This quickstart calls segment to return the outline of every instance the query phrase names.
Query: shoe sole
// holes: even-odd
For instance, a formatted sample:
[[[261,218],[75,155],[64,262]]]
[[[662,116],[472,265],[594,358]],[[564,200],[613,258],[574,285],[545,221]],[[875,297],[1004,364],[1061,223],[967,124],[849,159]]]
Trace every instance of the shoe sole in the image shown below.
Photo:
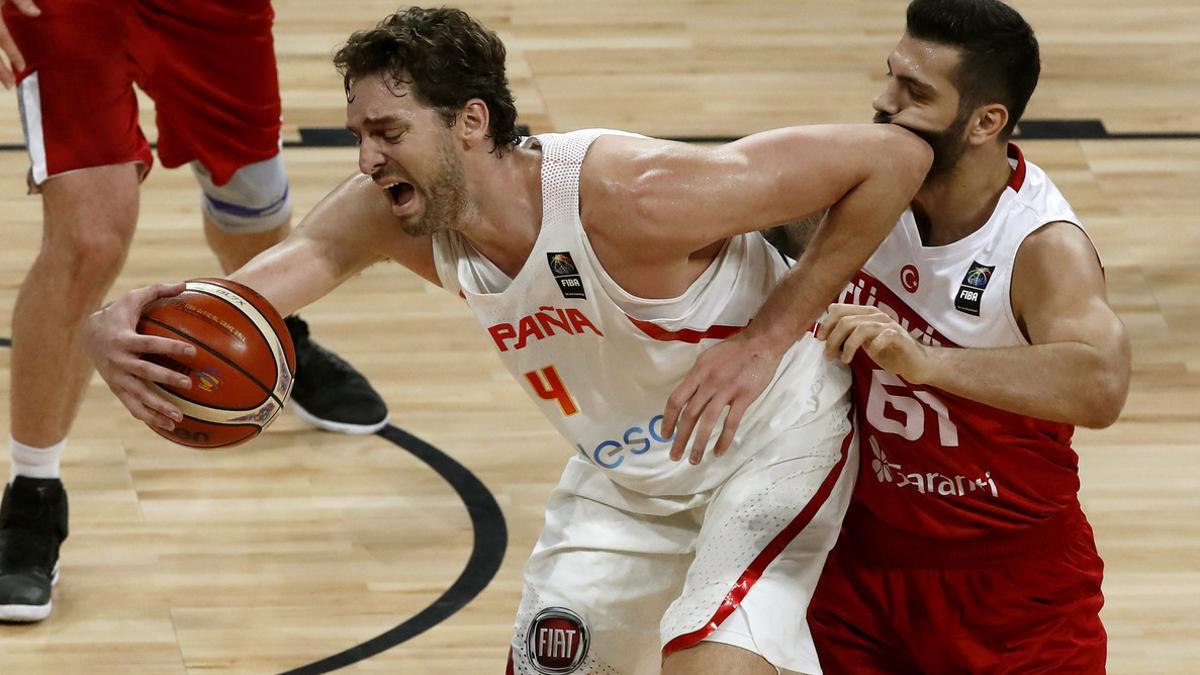
[[[43,605],[26,605],[22,604],[12,605],[0,605],[0,621],[20,623],[30,623],[42,621],[48,617],[52,610],[52,600]],[[51,580],[52,586],[57,584],[59,577],[57,567]]]
[[[388,424],[389,417],[385,417],[381,422],[370,424],[362,425],[329,421],[315,416],[310,413],[294,400],[288,401],[288,406],[296,416],[306,423],[321,430],[352,435],[367,435],[376,433]]]

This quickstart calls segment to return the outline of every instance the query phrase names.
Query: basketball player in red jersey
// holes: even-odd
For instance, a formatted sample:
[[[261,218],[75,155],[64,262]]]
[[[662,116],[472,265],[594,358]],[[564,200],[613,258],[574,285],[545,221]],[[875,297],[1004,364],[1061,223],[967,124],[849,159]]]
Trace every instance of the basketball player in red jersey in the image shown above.
[[[1074,426],[1106,427],[1118,419],[1129,384],[1130,346],[1124,327],[1106,301],[1103,271],[1096,251],[1071,208],[1045,173],[1008,141],[1036,84],[1040,68],[1038,44],[1026,20],[999,0],[915,0],[908,8],[906,33],[888,59],[887,85],[875,101],[876,121],[901,125],[923,136],[935,149],[934,165],[909,209],[822,322],[817,336],[827,341],[827,354],[851,364],[860,433],[862,469],[841,539],[828,561],[808,616],[826,673],[1104,673],[1107,637],[1100,620],[1102,563],[1078,500],[1077,457],[1069,444]],[[719,392],[754,388],[730,376],[773,348],[762,330],[744,347],[737,338],[708,351],[679,391],[725,403]],[[787,314],[763,311],[754,324],[788,326]],[[804,328],[791,326],[783,344]]]
[[[91,369],[79,347],[81,322],[99,303],[121,270],[136,225],[140,184],[154,159],[139,126],[135,82],[156,101],[159,157],[168,168],[190,163],[201,189],[205,235],[225,272],[231,271],[288,234],[291,211],[287,180],[279,150],[280,103],[271,29],[274,14],[267,0],[220,2],[196,0],[48,0],[39,7],[29,0],[1,1],[0,46],[15,67],[15,74],[0,63],[0,85],[16,84],[30,159],[29,188],[41,193],[44,209],[42,248],[18,293],[13,319],[11,421],[11,480],[0,508],[0,621],[37,621],[51,612],[51,587],[58,576],[58,550],[67,533],[67,501],[58,466]],[[296,316],[287,320],[297,348],[296,411],[307,422],[332,431],[369,434],[386,424],[387,407],[362,374],[308,338],[308,327]]]

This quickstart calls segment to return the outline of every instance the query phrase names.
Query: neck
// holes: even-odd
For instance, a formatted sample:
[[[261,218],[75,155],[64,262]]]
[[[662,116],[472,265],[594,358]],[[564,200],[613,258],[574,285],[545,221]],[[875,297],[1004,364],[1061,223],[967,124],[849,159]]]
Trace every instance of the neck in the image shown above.
[[[1000,197],[1010,182],[1012,170],[1007,160],[1007,144],[989,143],[984,146],[969,147],[953,169],[946,174],[927,180],[914,198],[912,205],[925,246],[939,246],[955,242],[969,235],[985,225],[990,218]]]
[[[539,147],[521,147],[512,149],[499,158],[493,153],[480,153],[479,157],[466,161],[467,185],[474,206],[460,229],[474,247],[510,277],[515,276],[525,262],[540,232],[542,211],[541,168],[542,153]]]

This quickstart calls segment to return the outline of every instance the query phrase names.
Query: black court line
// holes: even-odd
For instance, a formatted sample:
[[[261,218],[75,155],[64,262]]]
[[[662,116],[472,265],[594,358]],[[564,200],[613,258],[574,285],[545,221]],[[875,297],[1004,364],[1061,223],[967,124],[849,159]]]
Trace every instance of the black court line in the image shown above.
[[[385,651],[419,635],[445,620],[468,604],[491,582],[501,565],[507,546],[507,530],[503,513],[491,492],[471,471],[446,454],[424,441],[389,424],[377,434],[414,455],[435,471],[456,491],[466,507],[472,523],[474,534],[473,548],[466,564],[456,581],[438,598],[426,608],[397,626],[367,641],[334,655],[289,671],[282,675],[317,675],[348,666]]]
[[[488,586],[498,571],[507,549],[507,526],[502,510],[486,485],[467,468],[445,453],[417,437],[389,424],[376,434],[410,453],[430,467],[454,489],[467,509],[473,528],[473,546],[465,566],[454,583],[427,607],[395,627],[373,638],[336,654],[288,671],[282,675],[317,675],[343,668],[379,654],[419,635],[441,623],[467,605]],[[11,346],[11,339],[0,337],[0,347]]]
[[[1101,119],[1044,119],[1021,121],[1013,140],[1200,140],[1200,132],[1174,131],[1152,132],[1109,132]],[[287,140],[282,144],[287,148],[318,148],[351,147],[357,144],[355,139],[346,129],[338,127],[301,127],[299,140]],[[707,144],[725,143],[737,140],[738,136],[663,136],[667,140]],[[24,144],[0,144],[0,152],[26,151]],[[532,133],[528,125],[518,125],[518,134],[525,135]]]

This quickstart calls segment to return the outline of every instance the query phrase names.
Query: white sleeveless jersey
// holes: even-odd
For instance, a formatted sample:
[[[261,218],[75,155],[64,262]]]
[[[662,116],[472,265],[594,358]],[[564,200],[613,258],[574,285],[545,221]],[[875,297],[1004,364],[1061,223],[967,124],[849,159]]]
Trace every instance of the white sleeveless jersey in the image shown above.
[[[1069,444],[1074,427],[1002,411],[928,386],[913,385],[879,368],[861,351],[852,362],[864,460],[855,496],[877,517],[900,530],[926,537],[945,538],[973,537],[1023,527],[1073,504],[1078,490],[1077,457]],[[948,246],[924,247],[912,211],[907,211],[841,297],[841,302],[880,307],[913,336],[927,345],[972,348],[999,348],[1029,345],[1014,316],[1010,299],[1013,267],[1019,247],[1031,233],[1052,222],[1065,221],[1083,228],[1063,195],[1039,167],[1025,161],[1015,144],[1008,147],[1013,176],[989,219],[979,230]]]
[[[1065,221],[1083,227],[1063,195],[1040,168],[1026,162],[1015,145],[1008,146],[1013,174],[1009,187],[1002,193],[990,219],[984,226],[961,240],[940,247],[923,246],[912,209],[905,211],[895,227],[862,269],[892,291],[927,323],[929,330],[922,337],[930,345],[942,341],[931,336],[935,332],[958,347],[993,348],[1028,344],[1013,315],[1010,296],[1011,274],[1018,249],[1028,235],[1050,222]],[[870,290],[859,284],[857,294]],[[867,304],[861,296],[855,304]],[[854,284],[848,292],[856,293]]]
[[[434,235],[434,256],[442,287],[464,297],[493,342],[507,368],[579,455],[599,468],[620,485],[647,495],[690,495],[715,487],[779,433],[835,409],[844,418],[849,382],[849,370],[823,358],[821,345],[808,335],[789,350],[767,391],[748,409],[730,450],[719,459],[707,454],[700,466],[668,460],[671,441],[662,434],[662,414],[667,398],[703,350],[745,327],[788,268],[786,261],[757,233],[735,236],[683,295],[669,299],[642,299],[625,292],[608,276],[593,252],[579,215],[579,176],[585,153],[598,136],[623,132],[588,130],[533,137],[542,149],[543,221],[532,252],[515,278],[510,280],[459,233],[450,231]]]

